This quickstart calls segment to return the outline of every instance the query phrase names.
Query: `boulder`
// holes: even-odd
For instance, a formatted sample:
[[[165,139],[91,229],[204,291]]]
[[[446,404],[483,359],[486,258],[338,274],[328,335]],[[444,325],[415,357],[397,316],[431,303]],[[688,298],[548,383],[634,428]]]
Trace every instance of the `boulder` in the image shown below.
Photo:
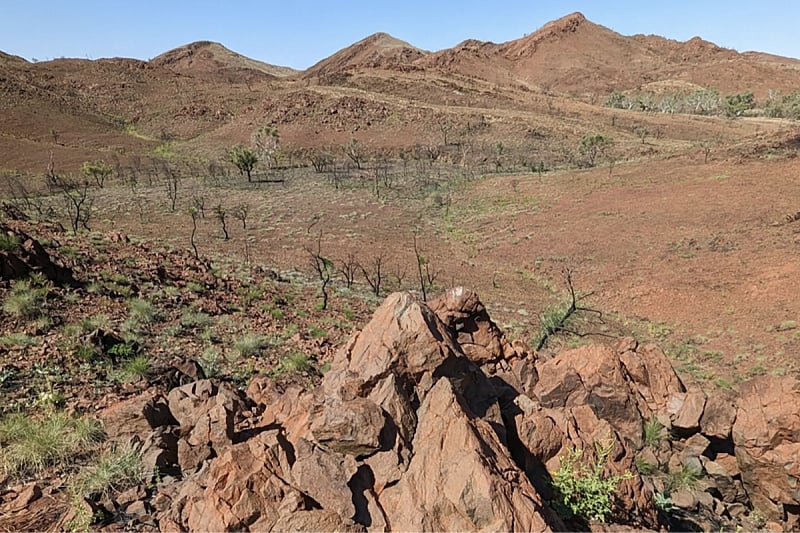
[[[396,484],[385,488],[378,500],[393,531],[468,531],[491,530],[518,531],[542,531],[551,529],[545,517],[547,512],[541,499],[524,474],[515,464],[489,424],[473,416],[465,409],[464,402],[448,379],[439,379],[431,389],[418,411],[419,423],[413,440],[414,454],[407,470]]]
[[[767,519],[785,520],[784,505],[795,506],[800,505],[800,491],[798,485],[800,478],[800,412],[797,407],[800,403],[800,383],[794,377],[762,376],[743,383],[740,388],[740,400],[732,432],[736,455],[744,487],[753,505],[761,511]]]
[[[678,393],[673,395],[668,406],[668,410],[671,416],[671,422],[672,428],[680,434],[689,435],[700,430],[700,421],[704,411],[706,400],[705,394],[700,390],[693,390],[685,393]]]
[[[707,398],[703,414],[700,420],[700,429],[703,435],[707,437],[721,439],[728,439],[731,435],[732,428],[736,417],[736,410],[735,400],[731,393],[724,393],[719,391],[712,394]]]

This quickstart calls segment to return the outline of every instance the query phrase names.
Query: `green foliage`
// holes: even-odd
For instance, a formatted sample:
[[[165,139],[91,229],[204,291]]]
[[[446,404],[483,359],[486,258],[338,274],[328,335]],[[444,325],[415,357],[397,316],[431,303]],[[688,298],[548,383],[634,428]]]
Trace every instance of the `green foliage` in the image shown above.
[[[129,317],[141,324],[147,324],[153,322],[157,317],[157,311],[154,305],[147,300],[136,298],[129,301]]]
[[[656,466],[638,457],[634,461],[636,469],[640,474],[645,475],[650,475],[656,472],[657,468]]]
[[[4,335],[0,336],[0,345],[6,348],[19,347],[26,347],[38,344],[38,339],[25,333],[9,333]]]
[[[85,498],[100,497],[105,497],[145,482],[147,477],[146,469],[142,461],[141,450],[137,446],[129,444],[123,446],[111,448],[100,455],[93,464],[83,469],[70,484],[74,495]]]
[[[52,414],[44,419],[38,420],[21,413],[9,414],[0,421],[0,468],[6,476],[34,475],[51,466],[63,466],[74,457],[85,452],[88,447],[101,440],[103,433],[98,421],[87,418],[75,418],[60,412]]]
[[[20,244],[20,240],[15,234],[11,233],[0,233],[0,250],[4,251],[13,252],[18,248]]]
[[[645,446],[654,448],[659,446],[664,436],[664,426],[654,415],[651,419],[643,424],[643,438]]]
[[[725,98],[724,111],[726,116],[731,117],[738,117],[743,116],[745,112],[755,107],[755,100],[752,92],[748,91],[748,92],[727,96]]]
[[[585,159],[585,163],[588,167],[592,167],[596,165],[600,156],[604,155],[613,143],[612,139],[601,134],[585,134],[581,139],[579,146],[579,152]]]
[[[283,358],[279,366],[275,371],[275,374],[280,374],[288,372],[306,372],[310,371],[312,367],[308,355],[298,352]]]
[[[770,117],[777,118],[787,118],[796,120],[800,120],[800,88],[788,95],[783,96],[777,91],[771,91],[769,96],[765,105],[765,114]]]
[[[19,280],[12,282],[12,289],[4,301],[2,308],[4,312],[16,318],[25,318],[30,319],[38,317],[42,314],[42,308],[45,302],[50,289],[49,282],[38,283],[32,278],[29,279]]]
[[[694,489],[698,480],[701,478],[702,473],[697,470],[686,465],[683,465],[681,469],[677,471],[672,471],[668,473],[664,485],[664,494],[669,495],[682,488],[690,489]]]
[[[111,175],[113,171],[112,167],[102,160],[92,162],[88,161],[83,163],[81,170],[83,174],[86,178],[92,178],[99,187],[103,187],[106,179]]]
[[[180,322],[181,326],[186,329],[203,329],[212,325],[213,325],[213,320],[207,313],[190,310],[186,310],[182,315]]]
[[[242,175],[247,175],[248,181],[252,181],[251,174],[259,159],[256,153],[243,145],[236,145],[227,153],[227,160],[235,166],[239,170]]]
[[[615,442],[610,439],[607,444],[595,443],[595,459],[585,464],[580,463],[584,450],[576,448],[560,458],[561,465],[557,471],[553,473],[552,482],[555,494],[557,510],[566,517],[605,522],[613,510],[613,499],[619,483],[622,479],[630,479],[633,475],[629,472],[620,475],[604,476],[603,472]]]
[[[562,329],[570,329],[571,326],[578,317],[574,314],[567,316],[570,305],[570,300],[564,300],[545,309],[538,317],[539,325],[539,329],[532,339],[531,344],[534,348],[541,345],[544,339],[548,338],[555,334]]]
[[[314,326],[308,330],[308,333],[309,337],[314,338],[321,338],[325,337],[329,334],[328,333],[325,329]]]
[[[268,345],[267,339],[265,337],[258,335],[246,334],[236,340],[233,347],[234,351],[238,354],[239,357],[251,357],[259,355],[263,348]]]

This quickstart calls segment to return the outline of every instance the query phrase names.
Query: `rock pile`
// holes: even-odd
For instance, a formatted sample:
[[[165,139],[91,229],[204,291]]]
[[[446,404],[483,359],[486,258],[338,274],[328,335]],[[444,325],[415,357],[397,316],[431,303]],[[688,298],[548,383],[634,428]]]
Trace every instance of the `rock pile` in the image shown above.
[[[611,449],[603,475],[631,473],[618,486],[614,521],[632,526],[717,529],[731,527],[789,529],[799,528],[800,498],[800,389],[794,377],[761,377],[743,384],[740,396],[686,389],[663,352],[653,346],[640,346],[632,339],[622,339],[614,346],[582,346],[545,360],[505,338],[474,293],[457,287],[426,306],[405,292],[389,296],[366,327],[338,353],[321,386],[309,391],[293,386],[281,391],[268,377],[256,376],[244,393],[216,380],[200,379],[174,388],[163,397],[151,392],[132,408],[140,413],[139,422],[125,421],[125,427],[139,434],[146,465],[159,471],[155,485],[131,497],[90,504],[129,519],[128,527],[141,530],[286,531],[290,530],[343,531],[547,531],[592,526],[556,513],[551,478],[565,456],[578,448],[589,463],[603,446]]]

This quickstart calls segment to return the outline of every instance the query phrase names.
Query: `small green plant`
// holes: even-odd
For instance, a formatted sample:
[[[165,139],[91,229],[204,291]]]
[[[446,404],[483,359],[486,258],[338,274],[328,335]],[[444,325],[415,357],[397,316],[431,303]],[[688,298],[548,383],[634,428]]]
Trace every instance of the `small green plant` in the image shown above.
[[[73,353],[74,357],[80,360],[84,361],[88,361],[92,360],[96,355],[97,357],[99,351],[95,345],[90,343],[82,343],[75,346]]]
[[[142,461],[141,451],[138,446],[128,444],[128,445],[112,448],[102,453],[93,464],[83,469],[70,484],[73,494],[84,498],[103,497],[146,482],[147,474]]]
[[[321,338],[325,337],[329,334],[328,333],[325,329],[314,326],[309,329],[308,332],[309,337],[314,338]]]
[[[0,345],[6,348],[19,347],[29,347],[38,344],[39,340],[35,337],[29,335],[25,333],[8,333],[0,337]]]
[[[198,359],[198,362],[203,370],[204,373],[207,378],[213,378],[220,377],[223,371],[222,364],[222,358],[217,350],[208,347]]]
[[[127,343],[119,343],[112,346],[108,349],[108,354],[119,360],[126,359],[130,359],[135,353],[133,346]]]
[[[34,475],[51,466],[64,466],[77,455],[83,453],[95,443],[101,440],[103,433],[98,421],[87,418],[74,418],[62,412],[57,412],[41,420],[32,418],[23,413],[15,413],[8,415],[0,420],[0,468],[4,474],[9,476]]]
[[[181,315],[180,325],[186,329],[203,329],[213,325],[213,321],[207,313],[191,310],[187,310]]]
[[[677,471],[672,471],[668,473],[664,485],[664,494],[669,495],[678,490],[684,488],[691,490],[695,488],[697,482],[701,476],[701,472],[687,465],[682,465],[681,469]]]
[[[294,372],[307,372],[311,370],[312,366],[308,356],[303,353],[298,352],[287,356],[281,360],[279,367],[276,369],[275,374],[280,374]]]
[[[648,421],[643,424],[643,435],[644,445],[648,447],[655,448],[659,446],[664,436],[664,425],[654,416]]]
[[[676,510],[675,506],[672,502],[671,498],[663,493],[659,492],[655,492],[654,497],[654,502],[658,510],[665,513],[670,513]]]
[[[198,295],[206,293],[206,288],[203,284],[193,281],[188,281],[186,284],[186,288],[190,291]]]
[[[606,477],[603,472],[614,446],[614,441],[609,439],[606,445],[599,442],[595,443],[595,459],[585,464],[580,463],[584,453],[584,449],[575,449],[560,458],[561,465],[552,477],[552,483],[555,493],[556,508],[566,517],[605,522],[613,510],[613,499],[619,482],[632,477],[631,472]]]
[[[148,377],[151,367],[151,360],[145,355],[138,355],[123,362],[118,372],[115,376],[116,379],[122,382],[132,382],[139,381]]]
[[[656,466],[639,457],[634,459],[634,464],[638,472],[643,475],[650,475],[656,472],[657,468]]]
[[[2,232],[4,233],[0,233],[0,250],[4,251],[13,252],[18,249],[20,245],[20,241],[16,234]]]
[[[239,357],[253,357],[259,355],[264,347],[268,346],[268,340],[264,337],[260,335],[245,334],[235,341],[233,348]]]
[[[13,282],[11,291],[3,303],[2,309],[6,313],[16,318],[32,319],[42,315],[42,308],[49,292],[49,284],[46,283],[41,285],[35,283],[33,279],[25,279]]]
[[[142,324],[148,324],[154,321],[157,317],[157,312],[155,306],[147,300],[139,298],[134,298],[129,303],[129,315],[130,319]]]

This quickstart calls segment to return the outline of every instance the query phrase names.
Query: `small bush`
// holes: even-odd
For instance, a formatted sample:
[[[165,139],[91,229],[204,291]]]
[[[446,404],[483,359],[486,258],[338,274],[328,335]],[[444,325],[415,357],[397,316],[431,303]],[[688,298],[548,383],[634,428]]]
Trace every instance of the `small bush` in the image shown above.
[[[25,318],[30,319],[38,317],[42,314],[42,309],[49,291],[49,285],[37,286],[29,280],[18,280],[12,283],[12,290],[3,303],[3,311],[8,314],[16,318]]]
[[[659,446],[664,435],[664,426],[654,415],[650,420],[643,425],[643,438],[645,446],[654,448]]]
[[[665,495],[669,495],[682,488],[690,489],[694,489],[698,480],[700,479],[702,473],[695,469],[685,465],[683,465],[681,470],[668,473],[667,478],[664,484],[664,491]]]
[[[81,470],[81,471],[71,484],[71,488],[74,495],[86,498],[98,497],[102,498],[145,482],[147,477],[146,470],[142,461],[141,451],[138,446],[130,445],[116,447],[106,451],[99,456],[94,464]]]
[[[154,321],[157,317],[157,312],[155,306],[147,300],[136,298],[129,301],[129,315],[130,319],[142,324],[148,324]]]
[[[310,362],[309,357],[305,354],[298,352],[286,357],[282,360],[278,369],[277,368],[277,373],[293,372],[307,372],[311,370],[312,366]]]
[[[124,383],[139,381],[147,378],[150,373],[151,365],[150,359],[145,355],[138,355],[123,362],[121,367],[114,377],[117,380]]]
[[[6,348],[19,347],[26,347],[38,344],[38,339],[25,333],[9,333],[0,337],[0,345]]]
[[[233,348],[239,357],[250,357],[259,355],[261,351],[268,343],[265,337],[258,335],[245,334],[235,341]]]
[[[595,443],[596,459],[583,466],[579,463],[583,455],[583,449],[575,449],[560,458],[560,468],[552,475],[552,483],[555,493],[557,510],[567,518],[577,518],[604,522],[613,512],[613,500],[619,481],[633,477],[629,471],[621,475],[604,476],[603,472],[614,444],[613,440],[609,440],[608,444],[604,446],[600,443]]]
[[[85,452],[88,447],[102,439],[102,430],[98,421],[87,418],[74,418],[62,413],[55,413],[42,420],[33,419],[21,413],[14,413],[0,420],[0,466],[4,474],[11,476],[34,475],[51,466],[62,465],[81,453]]]
[[[0,250],[11,252],[13,252],[18,248],[20,244],[20,240],[15,234],[11,233],[6,233],[2,232],[4,233],[0,233]]]
[[[201,329],[209,327],[213,324],[213,321],[207,313],[189,310],[188,310],[183,313],[179,324],[184,328],[189,329]]]

